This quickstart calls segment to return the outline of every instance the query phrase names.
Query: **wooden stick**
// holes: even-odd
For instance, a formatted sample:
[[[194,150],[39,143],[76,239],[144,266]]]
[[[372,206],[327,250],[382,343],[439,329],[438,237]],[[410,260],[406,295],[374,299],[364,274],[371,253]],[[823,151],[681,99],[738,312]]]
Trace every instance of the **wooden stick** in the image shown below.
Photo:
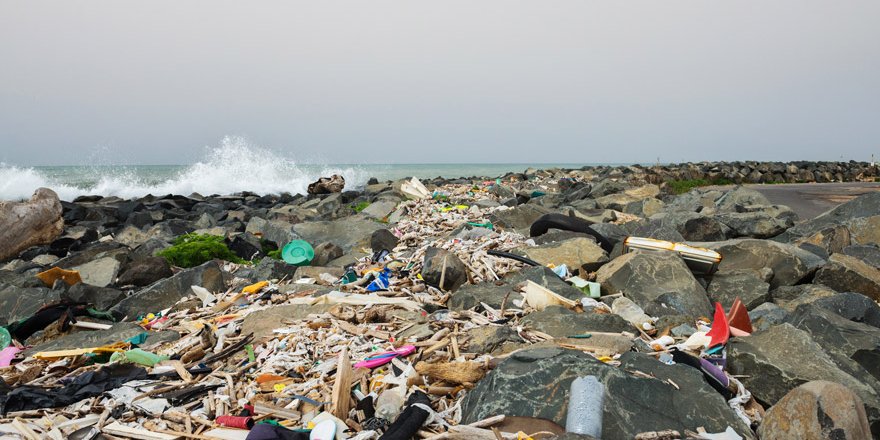
[[[430,347],[422,352],[422,356],[423,358],[431,353],[440,349],[443,348],[450,343],[450,338],[444,338],[443,340]]]
[[[339,419],[344,420],[348,418],[348,414],[351,407],[351,386],[353,374],[352,368],[348,353],[347,345],[339,354],[336,377],[332,393],[332,400],[331,413]]]

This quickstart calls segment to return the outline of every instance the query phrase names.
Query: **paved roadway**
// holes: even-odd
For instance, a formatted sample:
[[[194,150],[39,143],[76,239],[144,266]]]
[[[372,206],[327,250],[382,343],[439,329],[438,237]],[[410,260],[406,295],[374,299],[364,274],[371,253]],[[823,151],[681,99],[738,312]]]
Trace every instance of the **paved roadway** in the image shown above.
[[[860,195],[874,191],[880,191],[880,183],[858,182],[848,182],[846,183],[813,183],[791,184],[749,184],[744,186],[762,193],[766,197],[774,204],[785,205],[789,207],[798,214],[801,220],[811,219],[835,207]]]

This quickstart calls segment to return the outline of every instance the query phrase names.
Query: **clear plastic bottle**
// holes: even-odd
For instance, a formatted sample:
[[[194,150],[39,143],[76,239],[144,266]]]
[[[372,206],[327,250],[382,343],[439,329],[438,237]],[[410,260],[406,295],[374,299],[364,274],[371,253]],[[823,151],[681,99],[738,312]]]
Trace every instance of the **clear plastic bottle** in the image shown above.
[[[632,324],[644,330],[650,330],[653,326],[653,319],[649,316],[636,304],[631,300],[625,297],[619,297],[614,300],[612,304],[612,313],[616,314]]]
[[[566,432],[593,436],[601,439],[604,397],[604,385],[594,376],[577,377],[571,384],[566,423]]]
[[[406,397],[398,389],[399,387],[387,389],[381,392],[376,400],[375,412],[376,416],[392,422],[395,420],[401,411]]]

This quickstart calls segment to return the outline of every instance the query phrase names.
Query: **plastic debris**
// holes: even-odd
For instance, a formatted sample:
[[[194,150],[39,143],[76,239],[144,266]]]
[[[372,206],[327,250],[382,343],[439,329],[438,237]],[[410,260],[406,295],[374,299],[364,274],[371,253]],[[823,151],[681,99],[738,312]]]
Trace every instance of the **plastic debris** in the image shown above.
[[[565,428],[567,432],[600,438],[602,434],[602,422],[605,387],[595,376],[576,377],[572,382],[569,396],[568,410]]]

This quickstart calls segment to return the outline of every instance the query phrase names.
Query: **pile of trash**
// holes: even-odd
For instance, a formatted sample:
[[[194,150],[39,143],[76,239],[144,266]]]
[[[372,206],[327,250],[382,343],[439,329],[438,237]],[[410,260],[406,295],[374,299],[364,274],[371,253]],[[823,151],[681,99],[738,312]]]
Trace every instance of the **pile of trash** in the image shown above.
[[[749,315],[764,304],[733,291],[716,292],[716,283],[753,282],[753,272],[742,269],[770,252],[741,250],[757,243],[689,243],[652,233],[640,236],[631,232],[668,230],[668,224],[650,225],[643,216],[658,195],[641,189],[595,196],[642,215],[604,208],[558,209],[563,194],[585,188],[575,180],[545,183],[490,180],[449,183],[429,189],[415,178],[396,186],[401,199],[363,240],[345,250],[346,264],[313,265],[321,243],[297,238],[278,251],[289,267],[260,280],[253,264],[211,261],[195,269],[183,269],[103,309],[94,306],[95,298],[71,295],[91,274],[47,264],[34,273],[34,281],[59,294],[30,315],[0,327],[0,435],[29,439],[268,439],[551,438],[578,433],[582,438],[691,439],[755,439],[770,413],[768,396],[753,394],[764,379],[753,374],[767,354],[751,346],[761,331],[784,331],[799,324],[768,312]],[[774,267],[776,288],[792,287],[805,276],[795,273],[810,257],[786,248],[794,257]],[[832,416],[845,432],[877,419],[871,401],[849,425]],[[850,387],[843,375],[798,373],[798,384],[835,377]],[[222,282],[188,282],[210,278],[182,276],[216,267]],[[174,297],[161,283],[178,278],[186,294]],[[810,320],[800,303],[801,324]],[[327,197],[342,197],[339,187]]]

